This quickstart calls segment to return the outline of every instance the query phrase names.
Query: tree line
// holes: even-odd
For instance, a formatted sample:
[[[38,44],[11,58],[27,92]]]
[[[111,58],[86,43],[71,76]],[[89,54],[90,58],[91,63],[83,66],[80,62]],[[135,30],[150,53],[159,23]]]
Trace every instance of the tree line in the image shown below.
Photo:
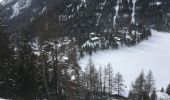
[[[96,67],[93,63],[91,58],[90,58],[84,72],[80,73],[80,83],[82,88],[80,92],[80,93],[85,95],[84,97],[85,99],[83,100],[105,100],[111,96],[113,94],[123,95],[125,91],[123,90],[127,87],[126,86],[124,83],[125,82],[122,75],[121,76],[120,72],[116,73],[113,72],[113,67],[109,64],[103,68],[103,67],[98,68],[100,69],[96,69]],[[82,97],[84,96],[79,95]]]

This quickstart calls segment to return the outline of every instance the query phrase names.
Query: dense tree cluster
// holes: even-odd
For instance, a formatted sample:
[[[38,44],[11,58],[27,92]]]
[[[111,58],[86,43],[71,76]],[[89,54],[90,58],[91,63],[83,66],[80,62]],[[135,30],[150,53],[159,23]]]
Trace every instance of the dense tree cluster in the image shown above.
[[[151,71],[149,71],[148,75],[145,77],[143,70],[132,85],[132,90],[130,91],[129,98],[131,98],[133,100],[149,100],[151,92],[152,94],[151,98],[156,98],[152,96],[156,95],[155,94],[155,89],[154,84],[155,84],[153,76]]]
[[[127,87],[124,84],[124,80],[121,74],[119,73],[114,74],[112,66],[109,63],[103,70],[101,66],[98,71],[93,63],[91,58],[90,58],[88,63],[85,69],[85,72],[80,73],[80,77],[79,77],[82,90],[79,91],[81,95],[80,96],[86,95],[85,96],[85,100],[98,100],[102,99],[104,100],[110,97],[114,94],[121,95],[123,96],[124,90]]]
[[[167,87],[166,92],[169,96],[170,94],[170,83]]]
[[[40,42],[36,44],[32,42],[31,36],[29,35],[27,30],[24,30],[22,35],[14,49],[12,46],[10,42],[9,43],[8,33],[7,33],[3,31],[4,25],[0,25],[0,44],[1,48],[0,53],[0,95],[1,98],[6,98],[26,100],[39,99],[48,98],[48,100],[55,100],[53,99],[62,100],[66,100],[68,96],[69,97],[73,97],[74,93],[75,94],[78,87],[78,82],[76,81],[80,68],[77,63],[77,53],[74,40],[70,40],[63,38],[57,39],[56,41],[50,42],[44,41],[44,43]]]
[[[114,18],[116,15],[115,7],[117,1],[107,0],[95,0],[93,1],[87,0],[83,2],[82,0],[69,0],[65,2],[65,8],[61,14],[59,16],[59,22],[61,22],[64,29],[61,34],[67,34],[70,36],[76,37],[77,42],[80,47],[81,56],[85,53],[90,54],[91,51],[95,51],[100,50],[112,48],[118,48],[119,44],[127,46],[136,45],[134,44],[138,43],[143,40],[148,38],[151,34],[151,29],[147,28],[146,24],[141,22],[131,23],[132,3],[132,1],[128,2],[127,0],[122,0],[119,4],[118,17],[115,18],[116,22],[114,22]],[[92,34],[90,33],[95,33],[97,37],[98,36],[99,40],[97,41],[93,40],[90,35]],[[92,44],[87,44],[87,42],[89,42]]]
[[[16,94],[12,91],[16,91],[17,89],[16,78],[17,80],[17,72],[15,67],[16,63],[15,54],[14,56],[13,48],[9,46],[10,43],[8,38],[8,33],[7,33],[3,31],[5,27],[6,26],[2,25],[2,21],[0,18],[0,49],[1,47],[0,54],[0,89],[1,87],[0,91],[0,95],[3,96],[7,96],[14,95]],[[8,90],[6,91],[3,90]]]
[[[138,25],[132,24],[129,28],[125,27],[124,28],[120,30],[116,30],[113,32],[108,32],[104,34],[102,33],[89,33],[88,37],[86,41],[80,48],[80,52],[82,57],[84,53],[88,54],[92,54],[92,52],[95,52],[99,50],[112,49],[116,49],[121,46],[127,46],[129,47],[135,45],[143,40],[148,39],[151,35],[151,30],[147,28],[144,25],[140,24]]]

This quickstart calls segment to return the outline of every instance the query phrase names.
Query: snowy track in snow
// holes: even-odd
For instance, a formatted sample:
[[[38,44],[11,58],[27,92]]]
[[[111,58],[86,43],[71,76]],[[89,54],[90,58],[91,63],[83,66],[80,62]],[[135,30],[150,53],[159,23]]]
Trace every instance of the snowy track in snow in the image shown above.
[[[133,82],[140,73],[142,69],[144,70],[147,75],[148,70],[152,70],[156,82],[156,86],[158,90],[159,89],[163,86],[166,87],[170,82],[170,77],[169,79],[170,73],[170,33],[166,33],[154,31],[152,29],[152,37],[147,40],[146,40],[135,46],[128,48],[129,47],[124,47],[120,48],[117,50],[110,50],[100,51],[96,53],[93,54],[92,59],[98,69],[100,65],[101,66],[106,66],[110,62],[114,70],[114,72],[118,72],[118,71],[122,73],[126,82],[125,82],[129,89],[131,86],[132,80]],[[88,64],[89,56],[85,56],[85,57],[79,60],[79,64],[82,68],[82,69],[86,66],[87,62]]]

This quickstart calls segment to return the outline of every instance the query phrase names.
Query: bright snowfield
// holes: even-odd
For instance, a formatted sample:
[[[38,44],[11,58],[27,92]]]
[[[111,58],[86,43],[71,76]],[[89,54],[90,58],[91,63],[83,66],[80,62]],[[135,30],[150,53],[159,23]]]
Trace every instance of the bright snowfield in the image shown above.
[[[146,40],[135,46],[131,47],[124,47],[120,48],[117,50],[110,50],[100,51],[96,53],[93,53],[93,55],[91,57],[93,61],[97,68],[99,68],[101,65],[104,69],[104,65],[105,66],[109,63],[111,64],[115,73],[118,72],[119,72],[123,75],[125,82],[125,83],[127,86],[127,90],[131,88],[131,84],[138,76],[143,69],[146,75],[150,69],[151,70],[152,70],[156,83],[156,85],[157,89],[161,89],[162,86],[165,87],[170,83],[170,77],[169,79],[170,73],[170,33],[157,32],[157,31],[152,30],[152,37],[147,40]],[[86,55],[86,56],[79,60],[79,65],[82,67],[83,71],[88,62],[90,56]]]
[[[157,100],[170,100],[170,96],[167,94],[163,92],[158,91],[156,92],[157,96]]]

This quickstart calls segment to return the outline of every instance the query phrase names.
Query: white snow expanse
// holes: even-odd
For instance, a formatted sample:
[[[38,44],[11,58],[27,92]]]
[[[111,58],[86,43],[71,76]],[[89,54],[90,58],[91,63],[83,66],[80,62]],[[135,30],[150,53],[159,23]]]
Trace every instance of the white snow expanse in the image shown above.
[[[143,69],[146,74],[147,74],[149,70],[152,70],[156,83],[156,85],[157,89],[161,89],[162,86],[165,87],[170,83],[170,77],[169,79],[170,73],[170,33],[157,32],[157,31],[152,30],[152,37],[147,40],[146,40],[135,46],[131,47],[124,47],[120,48],[117,50],[110,50],[100,51],[96,53],[94,53],[91,57],[93,61],[97,68],[99,68],[99,66],[105,66],[109,63],[113,66],[114,72],[121,72],[125,80],[126,85],[129,86],[126,88],[130,90],[132,81],[134,81],[138,76]],[[86,55],[86,56],[79,60],[79,65],[82,67],[83,71],[88,62],[90,56]]]
[[[157,91],[156,92],[157,96],[157,100],[170,100],[170,96],[167,94],[163,92]]]

